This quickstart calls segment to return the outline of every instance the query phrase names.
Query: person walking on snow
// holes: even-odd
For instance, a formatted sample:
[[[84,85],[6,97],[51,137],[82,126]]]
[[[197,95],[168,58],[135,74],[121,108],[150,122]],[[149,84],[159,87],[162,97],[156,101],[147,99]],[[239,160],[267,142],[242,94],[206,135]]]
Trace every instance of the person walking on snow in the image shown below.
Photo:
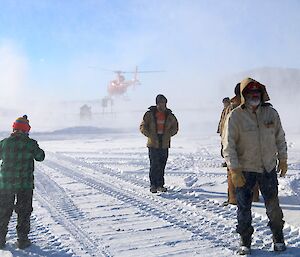
[[[30,231],[30,217],[33,210],[32,206],[32,202],[34,183],[34,160],[39,161],[43,161],[45,157],[45,152],[39,147],[38,142],[28,137],[30,129],[29,121],[25,114],[23,117],[17,118],[13,125],[13,132],[9,137],[0,141],[0,158],[2,162],[0,170],[0,249],[5,248],[6,239],[6,235],[8,231],[8,225],[14,209],[17,214],[17,227],[16,225],[18,239],[16,244],[18,248],[23,249],[31,245],[28,235]]]
[[[222,130],[221,137],[221,142],[223,139],[223,132],[224,126],[226,119],[232,110],[233,110],[241,104],[240,89],[240,83],[237,83],[237,84],[234,89],[234,93],[235,95],[234,97],[230,99],[230,104],[225,110],[223,118],[221,121],[221,126]],[[227,199],[223,204],[223,206],[226,206],[230,204],[235,205],[237,204],[236,198],[235,187],[232,182],[231,172],[230,171],[227,166],[227,181],[228,185],[227,192]],[[255,202],[259,202],[259,188],[258,183],[256,183],[253,189],[253,197],[252,201]]]
[[[226,120],[224,130],[224,146],[223,151],[224,157],[232,175],[232,181],[236,188],[237,208],[237,233],[239,233],[241,238],[239,252],[240,256],[250,253],[251,241],[254,230],[252,224],[251,208],[252,190],[256,182],[258,182],[264,201],[269,222],[268,224],[273,234],[274,251],[284,251],[286,247],[284,240],[283,229],[284,223],[282,210],[279,204],[278,193],[278,181],[276,171],[280,172],[280,176],[284,177],[287,171],[287,146],[285,138],[285,134],[278,114],[271,104],[265,102],[269,99],[265,86],[251,78],[246,78],[240,83],[241,101],[241,105],[234,109]],[[277,161],[278,165],[276,170]]]
[[[156,96],[156,106],[151,106],[148,111],[144,114],[143,119],[140,125],[140,130],[142,134],[146,136],[148,140],[147,144],[150,162],[150,170],[149,174],[150,182],[150,192],[155,193],[158,191],[166,192],[168,188],[164,187],[164,178],[165,168],[168,157],[169,150],[171,137],[178,133],[178,122],[175,116],[170,109],[166,107],[167,103],[167,99],[164,95],[160,94]]]

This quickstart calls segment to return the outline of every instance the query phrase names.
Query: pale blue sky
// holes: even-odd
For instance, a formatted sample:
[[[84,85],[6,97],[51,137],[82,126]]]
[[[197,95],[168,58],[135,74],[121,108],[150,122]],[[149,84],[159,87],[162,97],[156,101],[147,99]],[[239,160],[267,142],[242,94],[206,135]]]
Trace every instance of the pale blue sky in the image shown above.
[[[99,99],[106,95],[107,82],[115,76],[111,73],[105,72],[101,69],[134,69],[135,65],[145,70],[161,69],[167,71],[162,74],[143,75],[141,79],[143,83],[132,95],[141,99],[155,95],[159,92],[174,94],[174,99],[178,99],[191,91],[193,96],[209,91],[215,92],[218,79],[232,73],[254,68],[268,66],[277,67],[300,68],[299,48],[300,36],[299,23],[300,1],[267,0],[263,1],[233,0],[194,0],[138,0],[134,1],[94,0],[0,0],[0,70],[1,102],[13,98],[17,101],[19,95],[33,96],[37,98],[56,98],[60,100]]]

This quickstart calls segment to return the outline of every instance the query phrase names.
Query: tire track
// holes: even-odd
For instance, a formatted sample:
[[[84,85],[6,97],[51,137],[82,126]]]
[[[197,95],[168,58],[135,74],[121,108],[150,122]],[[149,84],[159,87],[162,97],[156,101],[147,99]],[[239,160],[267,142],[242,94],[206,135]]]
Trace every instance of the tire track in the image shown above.
[[[229,232],[233,236],[235,241],[238,242],[238,236],[234,231],[235,225],[236,207],[226,208],[222,207],[218,202],[205,199],[197,192],[181,190],[161,195],[161,197],[153,197],[153,195],[142,193],[145,190],[140,190],[141,182],[140,178],[129,176],[124,176],[110,168],[100,167],[68,157],[67,158],[59,156],[59,162],[51,160],[46,165],[54,169],[58,168],[63,174],[102,192],[112,195],[117,198],[138,207],[143,210],[150,210],[153,215],[168,221],[172,224],[188,230],[193,233],[193,237],[197,240],[209,235],[209,238],[216,242],[216,246],[225,246],[231,250],[236,249],[237,245],[232,246],[232,242],[224,241],[223,235]],[[253,213],[253,225],[256,230],[254,235],[253,246],[259,248],[270,249],[271,241],[271,233],[269,229],[266,225],[266,218],[256,213]],[[298,247],[300,240],[300,234],[299,229],[286,224],[284,230],[288,245]],[[124,185],[125,190],[121,190],[109,181],[116,180],[120,183],[126,183],[137,186],[139,189],[132,189],[132,186]],[[75,170],[77,168],[93,170],[83,175]],[[215,226],[217,233],[211,233],[211,226]],[[95,167],[97,172],[97,176],[101,176],[101,183],[99,178],[95,177]],[[165,200],[177,200],[172,202],[172,206]],[[148,184],[143,183],[142,186],[148,188]],[[176,211],[176,215],[170,215],[174,210]],[[163,206],[158,209],[157,206]],[[64,163],[63,167],[61,163]]]
[[[42,172],[41,167],[36,168],[36,192],[35,197],[40,203],[44,207],[51,213],[51,215],[56,222],[62,224],[65,229],[79,242],[84,253],[93,256],[110,256],[109,252],[105,251],[104,247],[99,246],[99,241],[92,238],[84,231],[76,221],[85,218],[84,214],[81,210],[77,208],[73,202],[66,193],[64,189]]]
[[[142,194],[135,192],[137,191],[132,192],[118,188],[109,182],[105,181],[105,183],[101,182],[93,177],[88,176],[86,172],[84,176],[73,169],[68,168],[56,162],[48,161],[47,166],[57,169],[63,174],[102,192],[138,208],[147,215],[150,213],[154,216],[167,221],[173,225],[191,232],[193,240],[200,240],[207,237],[216,247],[224,247],[224,244],[230,250],[234,251],[236,247],[231,247],[227,240],[224,240],[223,234],[224,230],[233,234],[234,230],[232,228],[235,220],[231,217],[234,213],[226,209],[222,210],[216,203],[212,204],[210,201],[204,200],[197,201],[197,206],[192,206],[190,202],[184,201],[178,205],[178,200],[174,202],[177,204],[170,205],[167,198],[154,197],[148,194]],[[180,192],[176,193],[174,199],[179,198]],[[216,229],[214,233],[212,233],[211,229],[213,225]],[[227,227],[223,225],[225,220],[227,224]],[[102,177],[100,181],[104,181]],[[217,208],[219,212],[215,212]]]
[[[76,158],[59,154],[49,153],[49,156],[59,161],[60,160],[63,160],[76,166],[87,168],[109,175],[113,174],[114,176],[118,178],[137,185],[142,186],[145,188],[149,188],[149,183],[148,179],[146,180],[142,180],[141,177],[135,174],[130,174],[130,171],[125,174],[120,170],[116,168],[113,168],[106,162],[103,163],[99,161],[96,163],[92,162],[88,162],[85,160],[79,160]],[[189,171],[185,171],[175,172],[171,170],[167,170],[167,176],[176,177],[181,177],[185,178],[187,176],[193,176],[199,178],[203,177],[210,178],[228,178],[225,171],[224,174],[216,173],[208,173],[204,172],[198,173]],[[123,158],[120,163],[124,164]],[[127,163],[132,160],[127,159]],[[59,160],[57,158],[59,155]],[[148,175],[148,170],[146,174]]]
[[[200,240],[204,238],[209,234],[209,239],[216,247],[224,247],[225,244],[229,250],[234,250],[223,237],[223,233],[217,230],[219,229],[234,232],[233,225],[235,220],[229,217],[234,214],[232,211],[228,212],[228,209],[220,210],[221,206],[215,203],[213,205],[210,201],[198,199],[197,206],[192,206],[190,202],[184,201],[178,205],[178,200],[180,197],[180,192],[173,192],[175,201],[173,205],[169,205],[169,200],[163,196],[159,197],[148,194],[138,193],[137,191],[128,189],[126,185],[122,189],[116,186],[115,183],[109,182],[109,178],[103,176],[96,178],[87,174],[86,171],[84,175],[73,168],[66,167],[65,162],[63,166],[60,162],[50,161],[48,160],[43,163],[53,169],[57,170],[64,175],[99,191],[138,208],[146,215],[152,215],[167,221],[175,226],[188,231],[192,233],[193,240]],[[211,226],[216,227],[215,233],[211,233]],[[226,229],[223,224],[225,222],[229,225]],[[218,213],[213,212],[218,209]],[[113,178],[112,176],[107,175],[108,177]]]

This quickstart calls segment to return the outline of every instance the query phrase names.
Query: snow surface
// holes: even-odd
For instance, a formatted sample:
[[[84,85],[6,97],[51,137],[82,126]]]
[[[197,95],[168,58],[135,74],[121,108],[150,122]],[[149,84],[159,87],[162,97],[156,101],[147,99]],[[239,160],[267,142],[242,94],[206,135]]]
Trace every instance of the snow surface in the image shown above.
[[[32,217],[32,227],[30,235],[33,245],[25,250],[16,249],[14,245],[16,238],[16,214],[10,222],[6,249],[0,252],[0,256],[150,256],[188,256],[219,257],[235,256],[239,237],[235,231],[236,221],[236,206],[223,207],[222,202],[226,200],[227,193],[226,169],[221,167],[222,159],[220,155],[220,140],[217,135],[195,136],[178,135],[173,139],[165,176],[168,193],[150,194],[148,174],[149,163],[145,137],[137,131],[131,132],[72,128],[50,133],[41,133],[32,135],[46,151],[46,160],[41,163],[36,163],[34,201],[34,211]],[[300,193],[300,135],[288,135],[289,155],[289,169],[286,178],[279,178],[279,195],[286,221],[284,232],[288,248],[286,252],[275,254],[272,250],[271,233],[268,227],[263,202],[253,203],[253,224],[255,228],[253,239],[253,256],[277,256],[283,257],[300,256],[300,221],[299,217],[300,203],[299,197]]]

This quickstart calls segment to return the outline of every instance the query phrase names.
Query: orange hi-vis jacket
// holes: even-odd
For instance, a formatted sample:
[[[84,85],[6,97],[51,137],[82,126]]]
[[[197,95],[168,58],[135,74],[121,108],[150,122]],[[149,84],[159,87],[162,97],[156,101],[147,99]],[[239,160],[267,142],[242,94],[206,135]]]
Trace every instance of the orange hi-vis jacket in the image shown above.
[[[155,115],[156,116],[157,130],[157,134],[162,134],[164,133],[164,129],[166,116],[164,112],[157,111]]]

